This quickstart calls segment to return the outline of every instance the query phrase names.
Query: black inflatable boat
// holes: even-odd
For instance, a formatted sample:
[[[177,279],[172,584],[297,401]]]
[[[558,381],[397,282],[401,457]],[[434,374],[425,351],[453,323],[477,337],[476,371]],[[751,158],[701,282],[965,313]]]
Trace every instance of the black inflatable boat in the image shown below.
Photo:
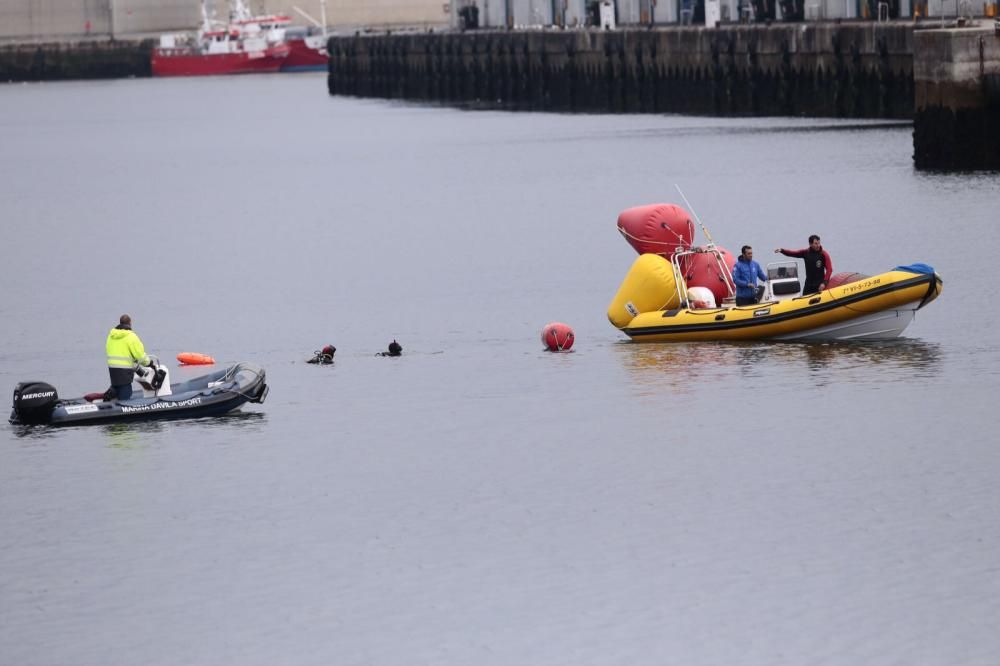
[[[261,367],[247,363],[238,363],[227,368],[176,384],[167,383],[169,390],[144,384],[146,395],[125,400],[105,400],[91,396],[72,399],[59,399],[56,388],[44,382],[22,382],[14,389],[13,408],[9,421],[16,425],[42,424],[55,426],[70,425],[104,424],[116,422],[162,419],[182,419],[221,415],[240,408],[246,402],[263,403],[269,390],[265,382],[265,372]]]

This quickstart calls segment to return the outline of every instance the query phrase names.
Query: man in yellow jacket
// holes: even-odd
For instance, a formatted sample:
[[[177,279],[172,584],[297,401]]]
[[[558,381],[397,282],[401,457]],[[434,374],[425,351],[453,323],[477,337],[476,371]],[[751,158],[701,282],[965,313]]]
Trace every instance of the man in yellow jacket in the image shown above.
[[[132,395],[132,385],[135,365],[149,366],[150,358],[146,354],[141,340],[131,329],[131,317],[127,314],[123,314],[118,325],[109,332],[106,343],[106,349],[111,385],[118,399],[123,400],[129,399]]]

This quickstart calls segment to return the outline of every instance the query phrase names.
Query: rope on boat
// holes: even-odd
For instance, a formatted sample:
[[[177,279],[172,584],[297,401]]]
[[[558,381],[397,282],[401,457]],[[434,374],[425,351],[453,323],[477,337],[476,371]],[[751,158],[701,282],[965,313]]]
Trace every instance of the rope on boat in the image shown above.
[[[232,381],[238,370],[242,370],[251,373],[259,379],[261,377],[261,373],[244,366],[243,364],[237,364],[227,371],[223,378]],[[250,396],[243,392],[228,388],[218,387],[221,392],[229,393],[243,397],[251,401],[255,399],[255,396]]]
[[[640,238],[629,233],[619,226],[618,231],[625,237],[636,241],[655,245],[674,246],[678,245],[678,243],[669,241],[659,241],[648,239]],[[672,233],[676,237],[678,241],[684,241],[685,239],[679,234],[668,227],[665,228]]]

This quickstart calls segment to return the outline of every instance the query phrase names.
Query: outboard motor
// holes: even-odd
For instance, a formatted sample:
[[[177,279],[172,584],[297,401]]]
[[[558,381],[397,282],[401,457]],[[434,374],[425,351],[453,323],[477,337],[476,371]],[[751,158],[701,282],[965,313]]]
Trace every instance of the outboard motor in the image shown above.
[[[169,373],[166,367],[152,363],[147,367],[138,366],[135,371],[136,378],[144,390],[145,397],[154,397],[172,394],[169,378]]]
[[[48,383],[36,381],[21,382],[15,387],[13,395],[13,409],[10,419],[11,424],[41,424],[48,423],[52,413],[58,402],[58,395],[56,389]]]

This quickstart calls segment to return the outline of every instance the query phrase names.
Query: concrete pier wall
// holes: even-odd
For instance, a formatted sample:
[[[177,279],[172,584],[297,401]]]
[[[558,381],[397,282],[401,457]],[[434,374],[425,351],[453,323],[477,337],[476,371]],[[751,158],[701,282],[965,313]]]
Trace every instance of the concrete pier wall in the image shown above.
[[[1000,32],[990,27],[919,31],[916,35],[916,52],[914,58],[915,105],[914,126],[914,160],[917,168],[938,169],[1000,169]]]
[[[197,0],[23,0],[19,1],[0,1],[0,40],[49,42],[96,38],[106,39],[113,36],[183,29],[197,25],[201,21],[200,4]]]
[[[0,45],[0,81],[39,81],[141,77],[151,75],[151,51],[154,44],[153,40],[131,41],[105,41],[92,40],[83,42]]]
[[[331,64],[328,85],[329,93],[558,111],[669,112],[721,115],[794,115],[877,118],[911,118],[913,111],[913,28],[908,23],[728,25],[714,30],[688,27],[608,31],[480,31],[457,33],[335,37],[328,42]]]

